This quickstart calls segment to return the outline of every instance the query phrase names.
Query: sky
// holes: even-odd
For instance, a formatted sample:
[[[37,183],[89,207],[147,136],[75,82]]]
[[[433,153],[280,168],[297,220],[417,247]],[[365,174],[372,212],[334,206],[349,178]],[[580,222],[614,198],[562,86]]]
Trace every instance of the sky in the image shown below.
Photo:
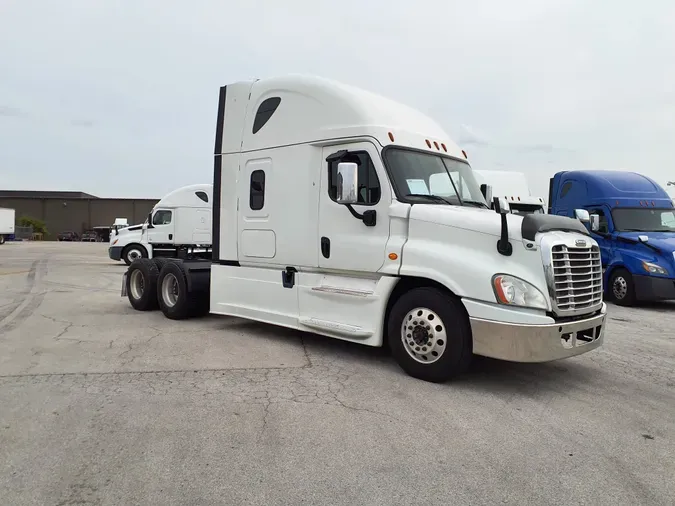
[[[179,186],[212,181],[213,151],[219,86],[232,82],[292,73],[313,74],[342,81],[411,105],[435,119],[464,150],[475,169],[521,171],[527,175],[533,195],[547,197],[549,179],[557,170],[616,169],[639,171],[663,184],[675,178],[675,29],[675,1],[659,0],[638,3],[625,0],[584,2],[575,0],[476,0],[356,1],[178,0],[0,0],[0,189],[85,191],[102,197],[158,198]]]

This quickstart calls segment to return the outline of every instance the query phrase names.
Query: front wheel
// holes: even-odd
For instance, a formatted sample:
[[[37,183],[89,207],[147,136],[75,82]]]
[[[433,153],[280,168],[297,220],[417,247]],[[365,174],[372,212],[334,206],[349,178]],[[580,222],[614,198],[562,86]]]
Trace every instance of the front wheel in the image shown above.
[[[439,383],[447,381],[466,371],[469,367],[472,355],[472,344],[470,327],[468,318],[459,300],[447,293],[433,287],[422,287],[412,289],[401,296],[392,307],[387,324],[389,344],[395,359],[401,368],[411,376],[426,381]]]
[[[612,272],[609,281],[609,288],[612,301],[621,306],[633,306],[635,303],[635,293],[634,284],[631,273],[623,268],[619,268]]]
[[[148,256],[147,252],[143,246],[136,244],[131,244],[126,246],[122,252],[122,258],[127,265],[131,265],[134,260],[141,258],[147,258]]]

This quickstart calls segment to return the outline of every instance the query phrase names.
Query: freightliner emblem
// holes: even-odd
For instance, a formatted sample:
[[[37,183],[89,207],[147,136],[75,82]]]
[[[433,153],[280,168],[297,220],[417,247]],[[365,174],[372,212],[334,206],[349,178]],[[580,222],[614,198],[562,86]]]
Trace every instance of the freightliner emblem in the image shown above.
[[[586,245],[586,241],[581,239],[577,239],[576,241],[575,239],[575,245],[578,247],[585,247]]]

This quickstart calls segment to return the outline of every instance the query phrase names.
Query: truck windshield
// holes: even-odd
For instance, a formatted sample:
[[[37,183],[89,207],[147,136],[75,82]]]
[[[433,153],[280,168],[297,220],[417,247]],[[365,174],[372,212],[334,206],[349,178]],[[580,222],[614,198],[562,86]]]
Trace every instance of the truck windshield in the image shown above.
[[[427,203],[466,205],[472,205],[480,207],[487,207],[479,186],[468,163],[439,155],[398,148],[388,148],[383,155],[399,199],[406,202],[417,201],[422,198]]]
[[[624,208],[622,209],[614,209],[612,213],[615,231],[623,231],[656,232],[656,231],[675,232],[675,210],[671,209]]]

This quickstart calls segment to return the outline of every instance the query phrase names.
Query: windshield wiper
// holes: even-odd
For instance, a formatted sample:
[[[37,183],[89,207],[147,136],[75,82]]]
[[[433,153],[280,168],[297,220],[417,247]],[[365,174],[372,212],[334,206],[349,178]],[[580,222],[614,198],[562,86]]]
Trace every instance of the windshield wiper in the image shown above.
[[[418,197],[425,198],[441,202],[443,202],[449,205],[454,205],[452,202],[444,197],[436,195],[430,194],[407,194],[406,197]]]
[[[489,207],[484,203],[479,201],[469,200],[464,199],[463,202],[465,204],[472,205],[478,207],[489,209]]]

